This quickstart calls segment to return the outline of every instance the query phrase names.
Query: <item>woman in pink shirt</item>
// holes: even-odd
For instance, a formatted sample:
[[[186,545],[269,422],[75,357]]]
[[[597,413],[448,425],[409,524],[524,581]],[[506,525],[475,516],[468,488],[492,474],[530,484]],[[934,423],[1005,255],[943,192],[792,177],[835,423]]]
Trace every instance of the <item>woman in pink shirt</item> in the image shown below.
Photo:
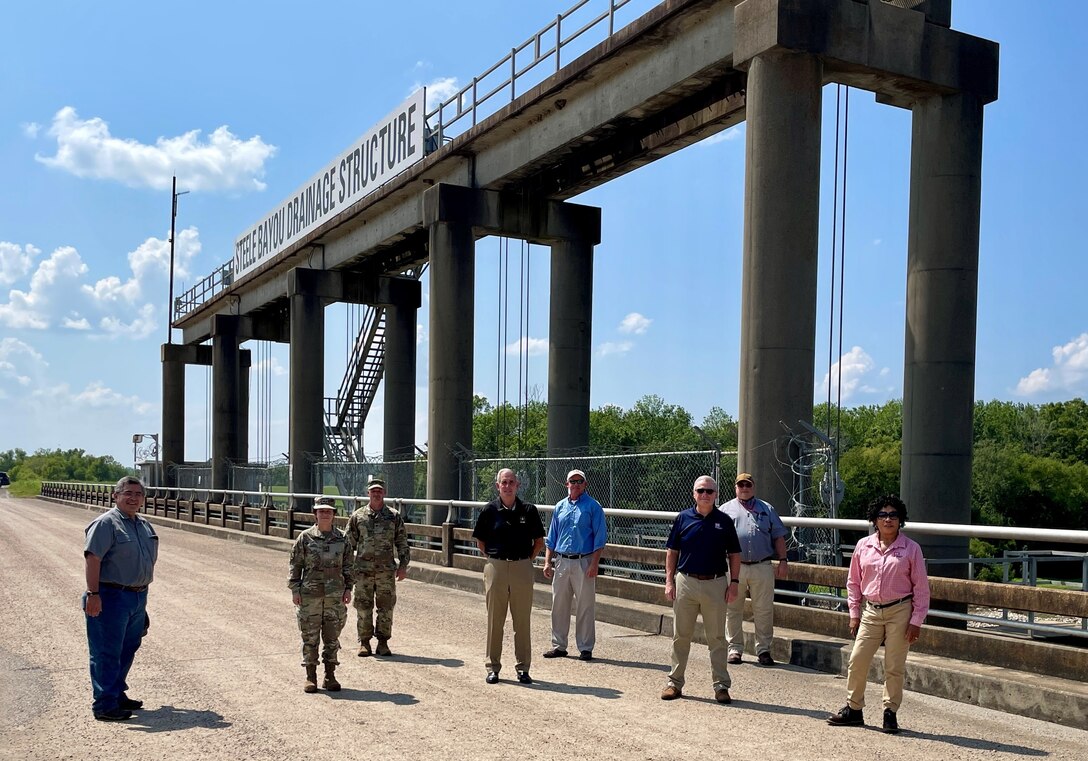
[[[830,724],[840,726],[863,725],[864,694],[869,667],[881,643],[885,643],[883,705],[883,732],[898,733],[897,711],[902,701],[906,657],[910,646],[918,639],[922,624],[929,610],[930,594],[925,562],[919,545],[901,533],[907,517],[906,505],[895,495],[886,495],[871,501],[867,518],[877,531],[858,542],[852,555],[847,584],[851,634],[855,639],[848,667],[848,704],[827,720]]]

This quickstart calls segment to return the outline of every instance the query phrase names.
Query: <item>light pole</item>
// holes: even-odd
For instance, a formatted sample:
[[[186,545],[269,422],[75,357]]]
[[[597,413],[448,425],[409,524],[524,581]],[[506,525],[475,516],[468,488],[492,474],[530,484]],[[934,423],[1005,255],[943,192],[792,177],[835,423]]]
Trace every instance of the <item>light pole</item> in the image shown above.
[[[190,191],[177,192],[176,188],[177,184],[175,174],[172,178],[172,199],[171,222],[169,242],[170,250],[169,275],[168,320],[167,319],[168,343],[172,343],[172,323],[175,311],[174,298],[173,294],[174,288],[175,233],[175,226],[177,210],[177,200],[179,196],[187,193]]]
[[[140,454],[144,454],[145,460],[149,456],[154,459],[156,466],[156,479],[157,483],[151,485],[159,485],[161,482],[161,466],[159,444],[159,434],[155,433],[144,434],[138,433],[132,436],[133,452],[134,470],[138,470],[138,458]],[[150,439],[152,442],[151,447],[140,450],[139,446],[145,439]]]

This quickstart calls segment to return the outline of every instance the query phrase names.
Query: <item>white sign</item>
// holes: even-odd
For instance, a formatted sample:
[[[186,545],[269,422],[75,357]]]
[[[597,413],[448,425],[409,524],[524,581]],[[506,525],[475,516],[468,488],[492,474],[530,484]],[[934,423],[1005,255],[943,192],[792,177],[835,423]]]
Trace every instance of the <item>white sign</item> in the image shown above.
[[[248,229],[235,242],[233,278],[239,278],[276,255],[308,232],[355,202],[375,191],[385,182],[424,157],[425,125],[425,88],[421,88],[338,157],[328,164],[267,216]]]

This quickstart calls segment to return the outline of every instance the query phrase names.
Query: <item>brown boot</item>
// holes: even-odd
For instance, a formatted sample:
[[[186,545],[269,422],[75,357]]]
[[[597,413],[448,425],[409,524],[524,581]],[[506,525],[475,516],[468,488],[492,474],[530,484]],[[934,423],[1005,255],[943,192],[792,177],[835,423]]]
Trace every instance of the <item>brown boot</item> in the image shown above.
[[[380,656],[391,656],[392,653],[388,645],[387,639],[379,639],[376,651],[376,654]]]
[[[304,686],[304,693],[315,693],[317,690],[317,677],[316,672],[317,668],[316,664],[311,665],[305,665],[306,673],[306,680]]]
[[[360,657],[367,657],[372,655],[371,644],[369,638],[361,642],[357,655]]]
[[[341,687],[340,683],[335,679],[335,672],[336,664],[326,662],[324,665],[325,669],[325,675],[322,684],[322,688],[328,691],[340,691]]]

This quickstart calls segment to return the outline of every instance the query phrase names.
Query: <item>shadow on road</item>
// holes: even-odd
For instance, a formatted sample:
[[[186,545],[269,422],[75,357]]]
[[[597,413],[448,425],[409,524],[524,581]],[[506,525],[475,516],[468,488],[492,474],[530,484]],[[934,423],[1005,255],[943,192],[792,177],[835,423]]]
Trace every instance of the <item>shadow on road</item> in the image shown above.
[[[224,720],[223,716],[217,712],[204,710],[181,709],[170,705],[165,705],[157,709],[135,711],[132,719],[124,724],[135,731],[148,732],[175,731],[195,728],[216,729],[224,729],[230,727],[231,723]]]
[[[622,691],[611,688],[595,687],[584,685],[576,685],[554,682],[544,682],[537,680],[530,685],[523,685],[526,689],[574,695],[586,695],[606,699],[617,699],[624,695]]]
[[[322,690],[322,694],[333,700],[346,700],[364,702],[387,702],[396,705],[413,705],[420,702],[414,695],[399,693],[388,693],[372,690],[358,690],[345,687],[338,692],[329,693]]]
[[[928,740],[945,743],[959,747],[1026,756],[1049,756],[1049,752],[1039,749],[976,738],[920,732],[904,728],[900,731],[901,736]],[[876,727],[870,728],[878,731]]]
[[[634,661],[614,659],[594,656],[590,664],[600,664],[619,666],[627,668],[635,668],[646,669],[665,672],[669,672],[669,666],[665,664],[651,663],[639,661]],[[578,660],[575,656],[574,660]],[[588,666],[592,669],[592,665]]]
[[[370,660],[375,663],[380,663],[387,660],[396,663],[403,663],[419,665],[434,665],[452,668],[463,667],[465,664],[463,660],[454,658],[448,658],[444,659],[421,656],[405,655],[398,653],[391,657],[375,657]]]

